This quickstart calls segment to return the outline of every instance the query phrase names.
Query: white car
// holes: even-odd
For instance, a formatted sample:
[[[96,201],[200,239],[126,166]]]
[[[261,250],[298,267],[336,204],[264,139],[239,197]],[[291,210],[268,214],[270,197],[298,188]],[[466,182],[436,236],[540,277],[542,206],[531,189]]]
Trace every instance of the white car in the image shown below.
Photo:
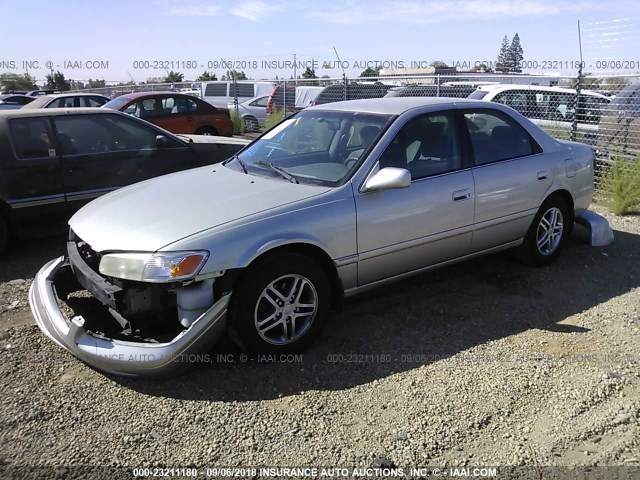
[[[577,105],[578,96],[574,89],[531,85],[514,85],[482,85],[467,98],[501,103],[509,106],[527,117],[554,136],[569,139],[575,118],[577,122],[577,130],[582,137],[582,143],[594,144],[597,134],[601,114],[611,100],[603,94],[586,90],[581,91],[579,105]]]

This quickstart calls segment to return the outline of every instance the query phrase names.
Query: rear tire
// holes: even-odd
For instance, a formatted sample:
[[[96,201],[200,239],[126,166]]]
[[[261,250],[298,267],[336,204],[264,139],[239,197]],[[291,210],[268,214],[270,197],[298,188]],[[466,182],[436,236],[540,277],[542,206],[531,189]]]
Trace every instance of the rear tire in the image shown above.
[[[552,195],[543,202],[532,223],[519,250],[519,256],[526,263],[538,266],[546,265],[552,263],[560,253],[570,233],[573,220],[570,215],[565,201],[558,196]]]
[[[217,136],[218,132],[212,127],[199,127],[195,132],[195,134],[200,135],[208,135]]]
[[[318,337],[327,318],[331,305],[331,290],[329,280],[323,269],[309,257],[298,253],[288,253],[275,255],[260,261],[243,275],[234,289],[229,312],[230,335],[244,350],[255,353],[292,353],[302,351]]]
[[[256,118],[249,116],[243,119],[244,121],[244,125],[246,133],[247,132],[253,132],[258,130],[259,126]]]

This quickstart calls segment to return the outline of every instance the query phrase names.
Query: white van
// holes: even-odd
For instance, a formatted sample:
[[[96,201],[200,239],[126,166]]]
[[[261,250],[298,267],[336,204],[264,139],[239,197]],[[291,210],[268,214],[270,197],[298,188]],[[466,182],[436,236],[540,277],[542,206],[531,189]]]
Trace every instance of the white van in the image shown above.
[[[570,138],[573,121],[577,119],[578,140],[588,144],[595,143],[601,114],[609,103],[611,99],[599,93],[587,90],[581,90],[579,109],[576,113],[577,95],[575,90],[567,88],[528,85],[502,84],[480,86],[467,98],[505,104],[513,108],[555,137],[561,139],[566,139]]]
[[[238,102],[241,103],[255,97],[269,95],[271,94],[276,84],[272,82],[250,81],[242,80],[237,82],[229,81],[203,81],[201,84],[201,98],[211,104],[218,107],[227,107],[228,103],[233,103],[237,92]]]

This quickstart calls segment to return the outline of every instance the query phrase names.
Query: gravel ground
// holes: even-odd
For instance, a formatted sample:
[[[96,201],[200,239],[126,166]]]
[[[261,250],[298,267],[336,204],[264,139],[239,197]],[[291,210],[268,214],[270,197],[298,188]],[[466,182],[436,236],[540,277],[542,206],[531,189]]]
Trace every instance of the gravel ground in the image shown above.
[[[605,248],[590,248],[574,235],[560,259],[553,266],[535,269],[520,265],[507,254],[499,254],[416,277],[352,300],[330,321],[320,341],[299,359],[271,362],[259,357],[240,362],[241,353],[226,339],[210,353],[211,362],[200,364],[183,376],[168,380],[135,380],[106,376],[89,368],[45,338],[32,323],[26,296],[32,277],[45,260],[63,253],[64,237],[30,242],[13,250],[1,264],[0,282],[0,472],[7,474],[20,465],[57,466],[286,466],[365,466],[390,464],[406,469],[420,465],[455,466],[636,466],[640,464],[640,216],[617,218],[596,207],[608,217],[615,231],[615,244]]]

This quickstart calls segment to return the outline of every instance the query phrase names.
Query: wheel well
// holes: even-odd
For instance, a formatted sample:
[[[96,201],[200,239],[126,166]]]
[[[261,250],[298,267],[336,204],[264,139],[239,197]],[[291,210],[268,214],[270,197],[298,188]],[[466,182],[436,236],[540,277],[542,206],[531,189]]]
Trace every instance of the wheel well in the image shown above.
[[[556,196],[562,199],[568,208],[571,219],[569,223],[569,234],[573,229],[573,225],[575,217],[575,214],[573,198],[572,195],[566,190],[563,189],[552,192],[547,198],[554,196]]]
[[[311,244],[301,243],[289,244],[276,247],[262,254],[254,259],[244,270],[246,271],[256,264],[274,255],[285,253],[294,252],[307,256],[317,262],[319,266],[323,269],[329,278],[332,295],[332,307],[338,310],[342,308],[344,297],[344,291],[342,283],[334,263],[328,254],[319,247]]]
[[[207,131],[211,131],[215,134],[219,133],[215,127],[208,125],[203,125],[205,126],[201,126],[196,129],[196,135],[197,133],[198,132]]]

